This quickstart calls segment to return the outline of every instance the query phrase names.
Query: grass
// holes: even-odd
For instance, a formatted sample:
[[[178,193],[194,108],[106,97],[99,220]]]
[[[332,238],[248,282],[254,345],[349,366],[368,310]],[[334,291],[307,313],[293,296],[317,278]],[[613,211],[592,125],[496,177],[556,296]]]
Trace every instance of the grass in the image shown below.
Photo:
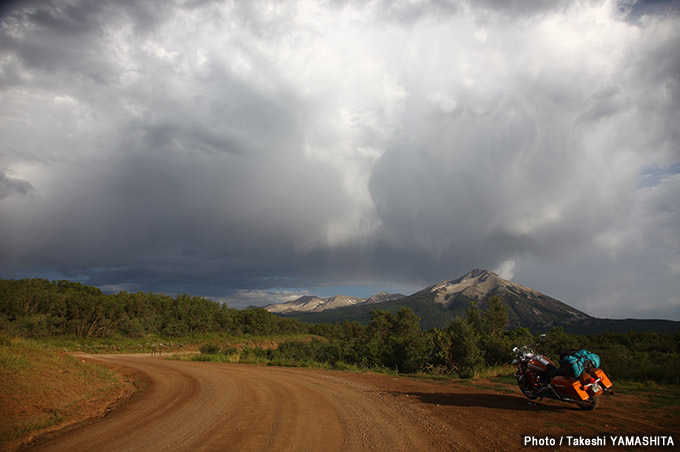
[[[675,418],[680,417],[680,385],[661,384],[651,381],[642,382],[634,381],[625,381],[614,382],[614,390],[622,394],[637,395],[645,400],[643,407],[652,410],[663,411],[666,418]]]
[[[203,333],[179,337],[171,337],[155,334],[148,334],[141,337],[134,337],[114,336],[103,338],[85,338],[73,336],[59,336],[36,338],[35,341],[46,346],[56,348],[66,352],[81,352],[93,354],[130,353],[152,353],[154,346],[157,353],[161,344],[163,353],[180,353],[184,351],[196,352],[202,345],[211,344],[223,349],[231,346],[244,347],[276,348],[280,343],[292,341],[311,341],[314,336],[304,334],[290,335],[254,336],[233,336],[220,333]]]
[[[497,383],[502,384],[516,386],[517,384],[517,378],[513,375],[500,375],[502,376],[498,376],[491,378],[491,380]]]
[[[163,351],[182,351],[187,345],[183,339],[171,338],[156,335],[146,335],[148,336],[137,338],[131,338],[119,336],[115,336],[104,338],[84,338],[72,336],[59,336],[40,338],[36,339],[37,342],[47,346],[70,352],[81,352],[93,354],[112,353],[151,353],[154,346],[163,345]]]
[[[232,344],[228,345],[228,352],[220,351],[213,353],[187,354],[175,354],[168,359],[197,361],[202,362],[235,363],[253,364],[280,367],[292,367],[324,369],[359,372],[376,369],[364,369],[359,366],[341,361],[332,364],[328,363],[322,363],[311,360],[297,360],[278,357],[271,359],[266,356],[267,349],[259,347],[255,347],[251,346],[254,340],[250,339],[244,343]]]
[[[475,378],[487,378],[510,377],[513,379],[513,383],[516,383],[516,379],[513,375],[515,370],[515,368],[509,365],[501,365],[480,369],[475,371]]]
[[[5,443],[19,438],[33,431],[48,428],[78,414],[83,404],[98,401],[119,388],[120,382],[117,375],[107,369],[79,360],[48,344],[33,340],[8,337],[0,333],[0,415],[0,443]]]
[[[3,373],[8,374],[16,374],[30,365],[29,361],[23,356],[19,355],[12,349],[11,344],[2,344],[0,347],[0,368]]]

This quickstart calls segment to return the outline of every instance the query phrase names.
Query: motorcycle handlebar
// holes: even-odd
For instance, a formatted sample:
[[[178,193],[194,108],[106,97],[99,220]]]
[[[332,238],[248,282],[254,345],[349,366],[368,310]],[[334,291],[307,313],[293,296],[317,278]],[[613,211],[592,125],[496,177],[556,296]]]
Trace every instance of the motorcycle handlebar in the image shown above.
[[[532,348],[532,352],[536,350],[537,350],[538,346],[546,343],[549,342],[547,338],[547,334],[543,333],[544,334],[541,334],[538,341]],[[520,348],[516,347],[513,348],[513,353],[518,353],[520,350]]]

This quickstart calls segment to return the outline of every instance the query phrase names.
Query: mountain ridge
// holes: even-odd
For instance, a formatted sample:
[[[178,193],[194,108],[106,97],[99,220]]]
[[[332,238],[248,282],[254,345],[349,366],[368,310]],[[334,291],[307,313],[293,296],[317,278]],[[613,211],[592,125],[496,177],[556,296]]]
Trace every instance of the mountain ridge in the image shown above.
[[[268,304],[263,308],[272,313],[284,315],[297,312],[305,312],[309,313],[330,310],[339,309],[351,306],[375,304],[398,299],[405,296],[401,294],[390,294],[385,292],[381,292],[366,298],[338,295],[330,297],[306,296],[280,304]]]

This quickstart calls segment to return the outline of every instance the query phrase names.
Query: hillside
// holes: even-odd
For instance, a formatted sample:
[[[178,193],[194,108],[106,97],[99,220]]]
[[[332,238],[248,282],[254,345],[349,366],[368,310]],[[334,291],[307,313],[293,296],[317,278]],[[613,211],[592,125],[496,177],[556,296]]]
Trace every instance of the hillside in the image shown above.
[[[223,304],[200,297],[181,295],[174,297],[161,294],[121,292],[117,294],[105,294],[98,288],[68,281],[50,281],[41,279],[6,280],[0,278],[0,331],[5,330],[8,334],[26,337],[42,337],[68,335],[90,338],[115,336],[142,337],[148,334],[158,334],[170,337],[176,337],[213,332],[222,332],[236,335],[249,334],[286,334],[306,331],[307,326],[288,318],[282,318],[261,308],[240,310],[229,308]]]
[[[101,418],[118,402],[131,395],[135,389],[144,384],[138,375],[133,376],[129,371],[118,369],[117,373],[74,356],[67,355],[62,349],[31,340],[7,336],[0,331],[0,378],[3,383],[0,387],[0,437],[0,450],[21,450],[24,443],[29,443],[37,436],[44,436],[59,430],[86,422],[90,418]]]

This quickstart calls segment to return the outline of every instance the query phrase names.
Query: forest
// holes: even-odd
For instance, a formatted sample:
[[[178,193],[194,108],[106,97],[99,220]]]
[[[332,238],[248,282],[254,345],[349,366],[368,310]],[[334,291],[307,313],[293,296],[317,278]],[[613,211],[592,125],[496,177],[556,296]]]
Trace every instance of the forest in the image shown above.
[[[395,313],[373,310],[368,325],[348,321],[312,324],[274,315],[261,308],[238,310],[204,298],[187,295],[172,296],[147,293],[129,293],[105,294],[99,289],[76,282],[39,279],[9,280],[0,279],[0,331],[3,335],[30,338],[49,338],[68,337],[83,341],[110,338],[177,338],[213,335],[201,349],[200,360],[221,360],[237,352],[242,360],[290,365],[320,365],[335,368],[353,368],[414,374],[419,373],[467,378],[489,369],[507,368],[512,359],[512,347],[536,343],[537,338],[527,328],[507,329],[508,313],[500,299],[492,297],[483,312],[473,301],[462,318],[456,318],[443,328],[421,329],[419,317],[406,307]],[[680,334],[664,334],[632,331],[625,333],[598,332],[586,335],[565,334],[559,327],[547,332],[549,340],[540,351],[556,361],[561,350],[586,348],[600,355],[603,367],[612,378],[680,384]],[[235,349],[226,338],[244,336],[290,336],[290,340],[280,341],[276,347],[248,347]]]

